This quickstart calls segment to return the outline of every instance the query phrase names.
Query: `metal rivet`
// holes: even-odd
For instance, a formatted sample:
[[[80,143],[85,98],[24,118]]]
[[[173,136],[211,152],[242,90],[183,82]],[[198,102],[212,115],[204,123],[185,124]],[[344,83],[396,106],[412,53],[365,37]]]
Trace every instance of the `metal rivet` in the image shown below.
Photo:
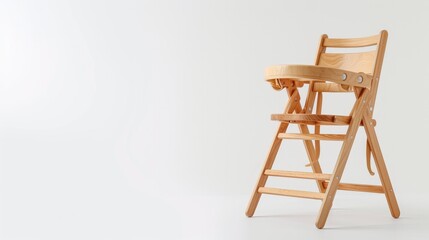
[[[347,75],[348,74],[344,73],[341,75],[341,78],[344,82],[347,78]]]
[[[363,78],[360,74],[357,78],[357,82],[360,83],[364,82],[363,81]]]
[[[337,181],[339,178],[337,175],[336,177]]]
[[[373,107],[370,107],[370,111],[372,112],[373,111]]]
[[[309,112],[313,111],[312,110],[311,106],[309,109]]]

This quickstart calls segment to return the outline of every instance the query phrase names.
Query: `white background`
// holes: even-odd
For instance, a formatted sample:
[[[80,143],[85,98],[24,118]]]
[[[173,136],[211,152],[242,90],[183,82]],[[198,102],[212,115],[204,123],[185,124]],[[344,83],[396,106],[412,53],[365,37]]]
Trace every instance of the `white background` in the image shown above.
[[[428,90],[429,20],[429,1],[163,1],[0,1],[0,239],[257,239],[307,235],[316,238],[384,236],[421,239],[428,236],[428,208],[424,203],[429,196],[427,184],[427,136],[429,132]],[[377,131],[402,212],[402,218],[392,221],[384,197],[361,193],[339,193],[325,231],[316,230],[313,223],[320,203],[271,196],[263,198],[255,215],[266,217],[245,218],[244,211],[277,126],[269,117],[271,113],[280,113],[287,98],[283,92],[275,92],[262,80],[265,66],[282,63],[313,64],[320,35],[324,33],[334,37],[352,37],[378,34],[382,28],[390,32],[376,107]],[[371,177],[366,173],[363,130],[358,137],[343,180],[378,184],[377,176]],[[305,154],[301,142],[290,142],[280,153],[277,168],[304,170]],[[339,143],[323,144],[321,163],[328,172],[336,159]],[[315,188],[315,183],[300,180],[284,186]],[[333,107],[340,108],[349,100],[327,100]],[[285,179],[269,182],[279,186]],[[335,206],[344,207],[335,213]]]

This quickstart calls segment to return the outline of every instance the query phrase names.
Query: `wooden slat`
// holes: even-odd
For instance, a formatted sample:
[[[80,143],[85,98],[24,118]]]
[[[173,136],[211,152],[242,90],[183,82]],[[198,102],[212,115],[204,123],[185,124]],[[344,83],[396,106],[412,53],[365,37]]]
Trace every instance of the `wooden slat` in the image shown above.
[[[271,116],[271,120],[286,121],[303,121],[316,122],[339,123],[347,124],[350,122],[351,118],[350,116],[330,115],[308,114],[272,114]]]
[[[276,188],[260,187],[258,190],[259,193],[269,194],[276,195],[286,196],[303,198],[314,199],[322,200],[323,199],[325,194],[324,193],[314,192],[305,191],[293,190],[280,189]]]
[[[270,170],[265,170],[265,175],[272,176],[284,177],[297,178],[309,179],[324,180],[329,180],[331,176],[331,174],[314,173],[308,172],[287,171],[279,170],[274,170],[268,169]]]
[[[363,72],[368,74],[372,74],[377,54],[377,51],[369,51],[371,52],[349,53],[323,53],[321,54],[318,66],[322,66],[326,67],[342,69],[355,72]]]
[[[281,120],[292,121],[317,121],[330,122],[334,122],[335,118],[335,116],[333,115],[324,115],[306,114],[272,114],[271,116],[271,120],[278,120],[283,121]]]
[[[318,92],[351,92],[352,90],[353,89],[348,86],[334,83],[327,83],[316,82],[313,86],[313,91]]]
[[[380,193],[384,193],[384,190],[382,186],[378,185],[373,185],[359,184],[341,183],[340,183],[338,187],[339,190],[354,191],[365,192]],[[326,188],[328,186],[328,182],[324,182],[323,184]]]
[[[302,134],[284,133],[280,133],[279,135],[278,133],[278,138],[286,139],[290,139],[309,140],[320,140],[337,141],[341,141],[345,140],[346,135],[344,134]]]
[[[326,47],[343,48],[364,47],[377,45],[380,39],[380,35],[374,35],[374,36],[359,38],[328,38],[324,39],[324,41],[323,46]]]

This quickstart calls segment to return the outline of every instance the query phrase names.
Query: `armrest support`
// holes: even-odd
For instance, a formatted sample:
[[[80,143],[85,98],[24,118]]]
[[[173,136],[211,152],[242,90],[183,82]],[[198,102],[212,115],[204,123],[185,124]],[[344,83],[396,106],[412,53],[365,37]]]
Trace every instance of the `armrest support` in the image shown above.
[[[349,86],[361,87],[370,89],[372,80],[372,76],[361,72],[358,73],[350,71],[340,69],[316,66],[312,65],[279,65],[266,68],[265,73],[265,79],[270,82],[275,89],[277,89],[278,81],[280,79],[284,79],[300,81],[327,81]]]

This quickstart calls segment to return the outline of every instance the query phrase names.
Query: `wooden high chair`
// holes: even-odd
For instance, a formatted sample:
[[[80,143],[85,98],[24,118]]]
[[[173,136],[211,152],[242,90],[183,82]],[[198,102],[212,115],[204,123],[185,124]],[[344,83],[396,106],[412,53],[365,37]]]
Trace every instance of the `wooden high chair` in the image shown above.
[[[377,35],[363,38],[342,39],[338,38],[330,38],[326,35],[322,35],[316,59],[315,65],[279,65],[266,68],[265,79],[277,90],[285,89],[289,97],[283,114],[273,114],[271,118],[280,122],[280,124],[262,170],[246,212],[248,218],[253,215],[262,194],[270,194],[322,200],[322,204],[316,222],[316,227],[320,229],[324,227],[337,190],[344,190],[377,193],[385,194],[393,218],[399,218],[400,212],[375,131],[374,127],[376,122],[372,117],[388,33],[384,30]],[[366,154],[368,171],[373,175],[370,165],[370,157],[373,156],[382,185],[349,184],[340,182],[357,131],[360,126],[364,127],[367,137]],[[309,160],[313,172],[303,172],[276,170],[271,169],[283,139],[299,139],[303,141]],[[323,92],[354,93],[357,98],[349,116],[329,115],[321,114]],[[265,186],[267,180],[270,176],[310,179],[315,179],[320,192],[313,192],[272,188]],[[337,141],[342,141],[342,147],[332,174],[323,173],[319,162],[320,140]],[[327,53],[326,48],[355,48],[375,46],[377,50],[355,53]],[[320,125],[341,126],[348,126],[347,132],[343,134],[320,134]],[[304,85],[308,85],[308,93],[303,107],[300,102],[300,95],[298,89]],[[297,124],[301,133],[286,133],[289,124]],[[314,125],[314,133],[310,133],[308,125]],[[312,108],[316,100],[316,109]]]

